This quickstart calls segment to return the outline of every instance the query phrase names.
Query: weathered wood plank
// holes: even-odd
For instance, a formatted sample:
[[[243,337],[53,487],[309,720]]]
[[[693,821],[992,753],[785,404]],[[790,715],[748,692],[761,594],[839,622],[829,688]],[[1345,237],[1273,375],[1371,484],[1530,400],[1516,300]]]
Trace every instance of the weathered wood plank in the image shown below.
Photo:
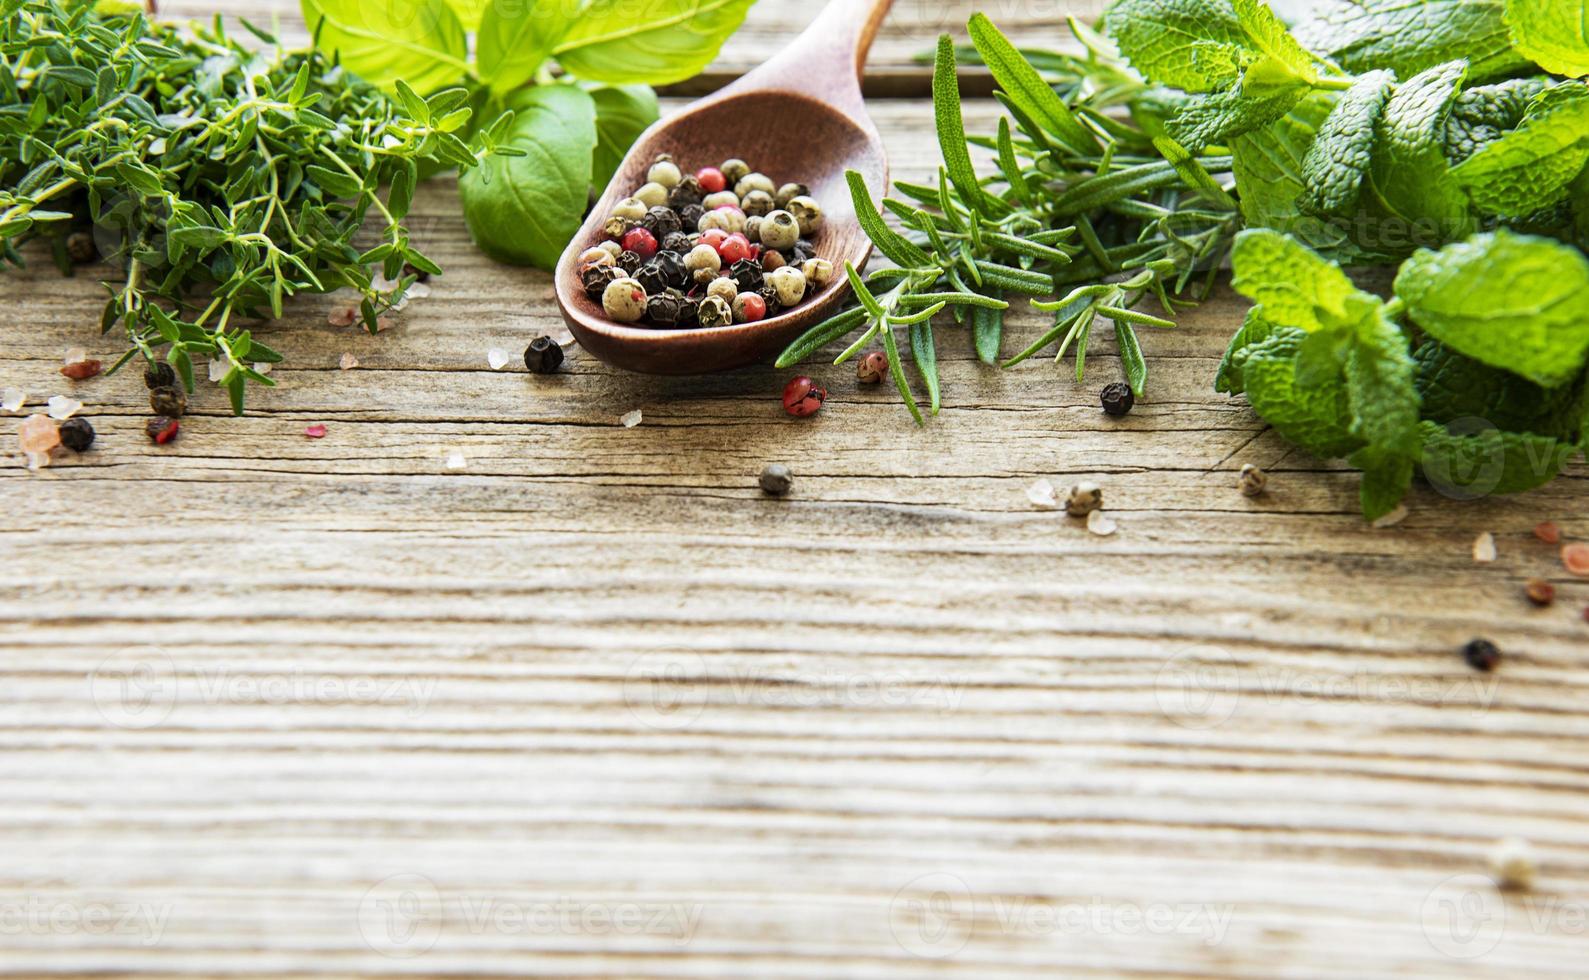
[[[13,973],[507,973],[610,977],[1577,976],[1589,891],[1585,582],[1569,579],[1529,529],[1544,516],[1585,537],[1584,465],[1537,494],[1455,503],[1421,487],[1399,527],[1372,530],[1355,514],[1356,474],[1293,452],[1210,380],[1242,303],[1224,290],[1171,331],[1145,333],[1151,396],[1124,420],[1103,417],[1095,392],[1119,370],[1102,343],[1082,384],[1040,359],[1006,372],[978,365],[952,327],[939,334],[947,396],[942,417],[917,430],[889,391],[857,386],[849,370],[808,365],[833,391],[821,415],[797,423],[777,408],[783,373],[762,367],[704,379],[640,379],[577,355],[559,377],[489,371],[484,353],[557,328],[545,275],[487,264],[470,245],[446,179],[420,190],[417,230],[449,273],[379,338],[325,326],[326,299],[303,299],[266,332],[290,358],[241,420],[208,388],[176,444],[148,445],[141,382],[130,374],[71,386],[102,434],[94,452],[30,475],[8,443],[0,478],[0,732],[0,950]],[[119,351],[93,332],[97,286],[36,264],[0,280],[0,381],[43,397],[69,388],[55,371],[66,346]],[[1121,530],[1102,539],[1024,497],[1034,479],[1098,479]],[[922,104],[875,102],[898,177],[926,178],[935,156]],[[1482,883],[1485,850],[1506,833],[1530,838],[1543,866],[1537,893],[1502,895]],[[1470,673],[1455,650],[1474,634],[1492,635],[1509,654],[1496,676]],[[788,501],[762,498],[753,479],[768,460],[791,462],[799,483]],[[1250,460],[1271,470],[1273,492],[1254,501],[1234,491],[1234,471]],[[1556,580],[1560,602],[1535,610],[1519,591],[1536,574]],[[1480,530],[1497,534],[1499,561],[1475,566],[1469,545]],[[1024,311],[1012,317],[1011,348],[1044,324]],[[973,128],[994,118],[986,102],[967,106]],[[364,366],[336,371],[343,350]]]

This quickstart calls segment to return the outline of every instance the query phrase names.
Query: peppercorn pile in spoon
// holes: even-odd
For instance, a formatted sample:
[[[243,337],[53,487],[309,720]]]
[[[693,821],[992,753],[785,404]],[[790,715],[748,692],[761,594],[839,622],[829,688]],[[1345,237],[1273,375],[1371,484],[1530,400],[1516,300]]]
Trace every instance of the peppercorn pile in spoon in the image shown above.
[[[778,185],[737,158],[686,176],[666,153],[650,166],[645,184],[615,206],[602,227],[606,239],[579,255],[578,271],[585,293],[615,321],[675,329],[718,326],[758,321],[796,305],[832,280],[832,262],[817,256],[812,240],[823,225],[822,209],[802,183]]]

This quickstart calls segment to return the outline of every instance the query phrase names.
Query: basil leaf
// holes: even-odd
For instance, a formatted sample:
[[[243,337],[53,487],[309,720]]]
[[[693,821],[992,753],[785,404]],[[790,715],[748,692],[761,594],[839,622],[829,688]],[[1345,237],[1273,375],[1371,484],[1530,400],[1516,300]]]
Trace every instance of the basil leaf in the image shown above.
[[[336,52],[344,66],[355,74],[392,92],[399,77],[422,94],[458,83],[468,74],[466,36],[463,26],[445,0],[300,0],[302,14],[312,33],[317,31],[317,48]]]
[[[459,185],[465,220],[478,246],[496,261],[551,269],[580,225],[588,200],[597,135],[595,102],[587,92],[570,84],[555,84],[522,89],[507,101],[516,114],[505,145],[526,151],[523,157],[492,157],[460,178]]]
[[[1510,29],[1510,36],[1517,50],[1551,72],[1574,77],[1589,75],[1589,4],[1582,0],[1505,0],[1505,20]]]
[[[530,81],[558,43],[567,33],[577,8],[566,0],[519,0],[515,2],[489,3],[484,10],[476,40],[476,58],[481,78],[497,93],[507,93]]]
[[[656,93],[646,85],[621,86],[593,86],[586,88],[595,103],[597,140],[594,156],[592,182],[598,195],[606,188],[628,150],[642,132],[660,117]]]
[[[737,30],[754,0],[653,0],[641,5],[628,0],[595,0],[579,12],[575,24],[552,51],[562,66],[583,79],[613,83],[641,83],[659,85],[682,81],[699,73],[715,58],[723,43]]]

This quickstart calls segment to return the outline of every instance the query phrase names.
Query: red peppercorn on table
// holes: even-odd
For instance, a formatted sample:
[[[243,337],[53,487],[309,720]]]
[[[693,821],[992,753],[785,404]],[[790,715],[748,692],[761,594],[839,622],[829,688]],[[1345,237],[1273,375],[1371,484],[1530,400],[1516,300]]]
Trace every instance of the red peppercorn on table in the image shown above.
[[[573,349],[559,374],[526,374],[516,352],[561,325],[548,274],[491,265],[470,245],[450,178],[416,195],[414,234],[447,272],[381,336],[326,325],[327,300],[303,299],[261,334],[289,357],[239,420],[218,388],[200,386],[175,442],[155,447],[144,434],[148,396],[136,372],[72,383],[58,373],[67,347],[111,361],[120,342],[99,337],[96,273],[62,281],[37,248],[27,271],[0,279],[4,385],[81,399],[100,436],[91,451],[30,474],[11,439],[0,475],[1,643],[0,968],[20,973],[517,973],[592,977],[1581,976],[1589,919],[1589,580],[1571,578],[1531,529],[1550,518],[1570,541],[1589,537],[1584,465],[1528,496],[1456,503],[1419,488],[1401,524],[1375,530],[1358,516],[1355,473],[1294,452],[1211,379],[1244,304],[1225,289],[1170,331],[1144,332],[1150,389],[1126,417],[1105,416],[1097,392],[1119,374],[1106,346],[1094,351],[1085,385],[1043,360],[992,370],[942,332],[943,415],[918,430],[892,392],[818,359],[801,368],[829,391],[815,417],[789,418],[778,396],[794,372],[760,368],[690,380],[624,375]],[[899,179],[928,180],[938,164],[925,71],[909,59],[974,7],[900,0],[876,49],[873,111]],[[767,0],[703,86],[756,62],[812,16],[806,5]],[[1097,483],[1117,532],[1106,537],[1026,496],[1034,481]],[[1504,837],[1523,837],[1538,871],[1531,891],[1498,891],[1487,860]],[[1020,40],[1052,44],[1068,4],[1000,13]],[[1461,651],[1475,636],[1493,640],[1503,655],[1493,674],[1475,673]],[[780,499],[757,488],[768,463],[788,464],[794,488]],[[1014,351],[1047,325],[1030,311],[1011,316]],[[1267,492],[1249,498],[1236,489],[1244,463],[1268,472]],[[997,104],[971,99],[968,128],[989,131]],[[1533,577],[1555,585],[1555,604],[1539,609],[1524,594]],[[1474,537],[1489,532],[1498,560],[1474,563]],[[507,370],[490,369],[490,348],[514,352]]]

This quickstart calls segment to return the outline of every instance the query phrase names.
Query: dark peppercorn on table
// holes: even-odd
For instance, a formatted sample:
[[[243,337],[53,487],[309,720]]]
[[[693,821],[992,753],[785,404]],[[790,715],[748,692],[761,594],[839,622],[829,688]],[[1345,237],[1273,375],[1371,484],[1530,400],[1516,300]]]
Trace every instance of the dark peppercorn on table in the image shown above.
[[[144,435],[148,394],[137,371],[72,383],[58,374],[67,347],[111,361],[122,346],[97,334],[101,269],[62,281],[42,251],[0,281],[4,385],[82,400],[99,440],[36,475],[24,468],[9,415],[1,524],[0,965],[17,973],[524,973],[610,977],[1529,976],[1581,974],[1589,893],[1589,582],[1570,578],[1530,530],[1544,518],[1586,537],[1585,466],[1529,496],[1455,503],[1418,488],[1400,525],[1375,530],[1358,516],[1356,474],[1292,451],[1242,403],[1212,391],[1216,363],[1245,306],[1225,288],[1171,331],[1143,331],[1150,386],[1125,417],[1105,415],[1098,392],[1120,374],[1107,345],[1089,357],[1087,383],[1040,359],[1004,372],[982,366],[948,328],[940,332],[943,415],[918,430],[891,390],[817,360],[801,368],[829,391],[817,416],[789,418],[779,395],[794,372],[759,368],[688,380],[618,373],[572,347],[556,374],[524,371],[525,345],[562,327],[548,274],[490,264],[470,244],[450,177],[416,194],[414,235],[447,272],[379,337],[327,325],[328,299],[301,299],[261,335],[289,358],[235,419],[221,390],[201,383],[176,440],[157,447]],[[943,30],[960,30],[973,4],[900,0],[874,52],[871,105],[899,178],[923,182],[937,172],[926,68],[911,61]],[[819,6],[769,0],[694,91],[719,84],[784,44]],[[1023,44],[1062,44],[1064,14],[1096,10],[1042,1],[984,7]],[[1037,480],[1101,486],[1112,537],[1027,498]],[[1526,838],[1540,870],[1531,894],[1491,886],[1488,852],[1508,836]],[[982,74],[967,70],[968,128],[987,133],[998,115]],[[226,8],[303,35],[295,5],[243,0]],[[1047,318],[1028,310],[1011,316],[1010,351],[1038,336]],[[1477,636],[1502,651],[1493,673],[1475,672],[1461,652]],[[757,483],[770,463],[788,464],[793,489],[772,498]],[[1534,576],[1556,584],[1555,605],[1536,609],[1523,593]],[[1267,493],[1237,491],[1244,463],[1268,472]],[[1474,537],[1493,532],[1499,559],[1475,563]]]

